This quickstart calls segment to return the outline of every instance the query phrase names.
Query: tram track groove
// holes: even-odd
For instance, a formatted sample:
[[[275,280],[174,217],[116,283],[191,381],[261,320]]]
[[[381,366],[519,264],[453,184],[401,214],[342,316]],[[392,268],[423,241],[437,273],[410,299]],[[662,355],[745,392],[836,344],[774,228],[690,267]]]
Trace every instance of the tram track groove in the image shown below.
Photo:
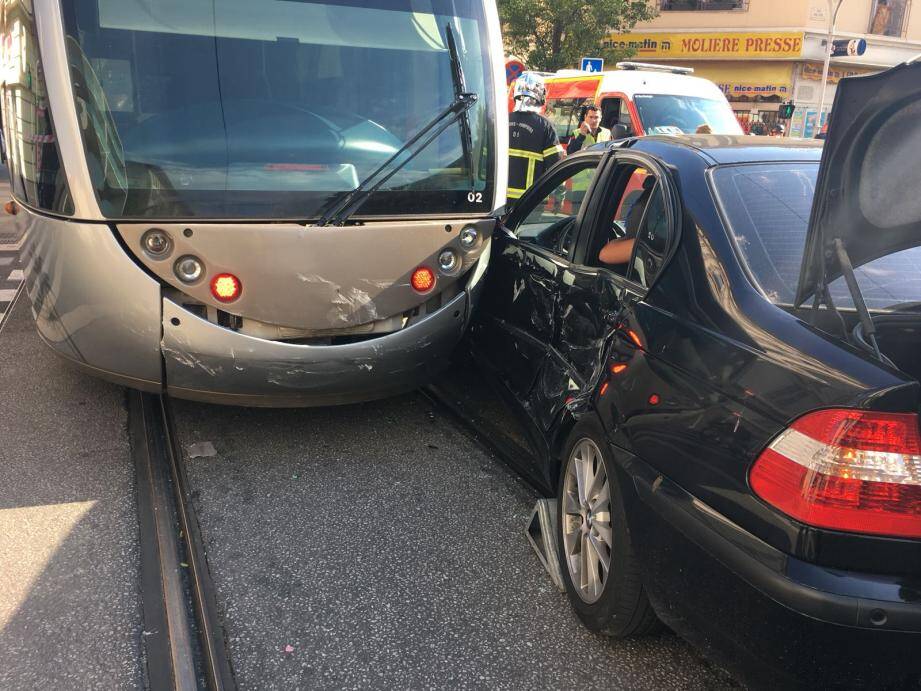
[[[199,628],[203,655],[209,686],[213,691],[234,691],[236,686],[226,646],[226,641],[218,613],[215,589],[207,563],[200,527],[193,507],[188,479],[181,461],[181,454],[172,410],[168,396],[158,396],[160,407],[167,434],[170,466],[176,491],[179,519],[183,532],[193,588],[193,596]]]
[[[184,691],[205,688],[214,691],[234,691],[236,686],[227,651],[199,528],[191,502],[169,401],[165,396],[129,391],[129,426],[137,475],[138,509],[141,550],[141,590],[144,614],[144,649],[149,689]]]

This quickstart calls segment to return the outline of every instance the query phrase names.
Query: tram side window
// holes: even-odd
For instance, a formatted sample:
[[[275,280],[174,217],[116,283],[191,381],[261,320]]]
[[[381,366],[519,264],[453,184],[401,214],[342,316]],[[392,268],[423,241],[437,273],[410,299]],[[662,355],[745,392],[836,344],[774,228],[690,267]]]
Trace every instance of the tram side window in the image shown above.
[[[72,215],[74,210],[58,148],[39,49],[31,3],[21,0],[3,12],[0,28],[3,38],[0,59],[5,66],[7,77],[2,91],[4,135],[13,196],[30,206],[63,215]]]

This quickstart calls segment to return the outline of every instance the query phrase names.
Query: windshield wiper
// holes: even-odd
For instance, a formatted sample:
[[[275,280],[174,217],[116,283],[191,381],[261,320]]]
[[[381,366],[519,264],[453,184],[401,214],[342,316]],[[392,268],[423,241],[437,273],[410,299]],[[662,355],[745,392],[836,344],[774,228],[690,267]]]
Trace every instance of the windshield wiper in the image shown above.
[[[447,43],[451,59],[452,73],[455,101],[467,92],[465,78],[453,30],[450,25],[446,25],[446,32]],[[473,166],[472,135],[469,114],[469,109],[465,109],[458,117],[464,163],[468,173],[471,192],[474,188],[475,180]]]
[[[448,48],[451,56],[455,98],[453,102],[428,123],[377,169],[366,178],[353,190],[334,200],[330,208],[323,213],[317,222],[317,226],[342,225],[377,191],[457,120],[461,129],[461,140],[465,161],[471,176],[471,187],[473,183],[472,160],[472,147],[468,111],[478,100],[478,94],[465,91],[464,77],[451,28],[446,26]]]

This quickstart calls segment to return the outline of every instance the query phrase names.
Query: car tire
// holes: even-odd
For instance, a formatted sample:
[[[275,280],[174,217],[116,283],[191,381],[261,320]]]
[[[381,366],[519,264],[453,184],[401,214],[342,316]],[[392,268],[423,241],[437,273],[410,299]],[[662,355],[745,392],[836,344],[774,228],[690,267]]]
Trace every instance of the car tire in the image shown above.
[[[573,608],[586,627],[595,632],[619,638],[646,635],[661,627],[646,595],[641,576],[641,569],[632,544],[614,461],[600,429],[592,423],[580,423],[572,432],[566,444],[557,495],[557,543],[559,562],[567,594]],[[584,486],[584,491],[579,489],[580,481]]]

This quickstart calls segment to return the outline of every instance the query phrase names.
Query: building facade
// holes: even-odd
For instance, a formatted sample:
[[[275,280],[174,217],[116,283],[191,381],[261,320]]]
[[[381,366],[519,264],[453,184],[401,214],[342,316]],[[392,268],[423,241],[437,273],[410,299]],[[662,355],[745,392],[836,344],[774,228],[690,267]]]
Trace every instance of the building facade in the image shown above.
[[[797,105],[791,120],[782,121],[789,136],[813,137],[823,124],[833,102],[837,82],[844,76],[872,73],[921,55],[921,0],[841,0],[834,39],[866,39],[867,47],[863,55],[832,59],[823,113],[818,113],[822,94],[822,74],[830,12],[829,0],[653,0],[660,14],[653,20],[637,25],[630,34],[611,34],[606,44],[635,49],[634,60],[694,67],[696,75],[710,79],[721,87],[743,125],[750,126],[758,121],[769,126],[778,121],[781,103],[792,101]]]

